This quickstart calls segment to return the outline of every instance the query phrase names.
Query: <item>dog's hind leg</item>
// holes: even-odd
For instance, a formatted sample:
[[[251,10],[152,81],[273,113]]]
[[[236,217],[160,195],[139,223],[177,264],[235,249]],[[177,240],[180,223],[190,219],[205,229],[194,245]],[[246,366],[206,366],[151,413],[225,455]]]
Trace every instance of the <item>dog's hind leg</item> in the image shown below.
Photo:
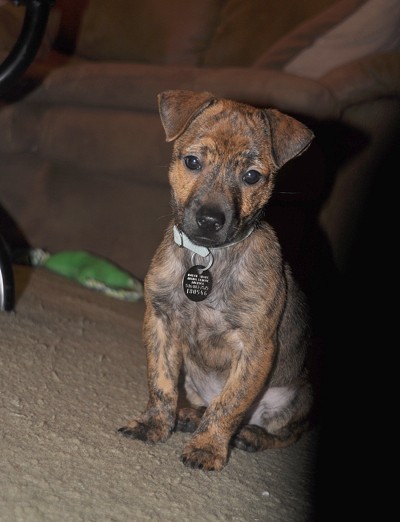
[[[312,402],[312,393],[310,385],[306,382],[293,397],[291,391],[287,388],[272,388],[266,394],[245,424],[241,427],[231,440],[231,445],[240,449],[248,451],[257,451],[266,449],[281,448],[288,446],[296,442],[309,427],[309,414]]]
[[[306,422],[302,423],[297,423],[283,429],[279,433],[273,434],[268,433],[264,428],[256,425],[246,425],[242,427],[236,435],[232,438],[231,445],[237,448],[245,451],[252,452],[268,449],[276,449],[289,446],[294,443],[299,439],[306,428]]]

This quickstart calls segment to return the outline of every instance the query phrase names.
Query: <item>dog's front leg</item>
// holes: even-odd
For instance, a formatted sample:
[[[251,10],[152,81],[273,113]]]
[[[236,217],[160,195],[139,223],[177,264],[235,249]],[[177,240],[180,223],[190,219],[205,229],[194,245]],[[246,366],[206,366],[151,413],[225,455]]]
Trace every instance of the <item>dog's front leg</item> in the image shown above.
[[[244,417],[247,411],[263,387],[272,366],[275,350],[275,344],[272,340],[242,349],[245,343],[241,340],[237,340],[235,344],[239,348],[232,351],[236,354],[232,361],[231,371],[224,387],[220,394],[213,399],[207,408],[195,433],[184,449],[182,455],[182,461],[189,467],[207,470],[221,470],[227,462],[230,441]]]
[[[128,437],[137,439],[152,443],[165,442],[169,437],[174,429],[178,394],[178,381],[181,362],[181,356],[178,351],[176,343],[172,341],[171,336],[166,330],[166,326],[161,318],[155,315],[151,308],[145,313],[143,336],[147,351],[147,370],[149,394],[149,399],[146,410],[136,419],[131,420],[125,427],[119,428],[119,432]]]

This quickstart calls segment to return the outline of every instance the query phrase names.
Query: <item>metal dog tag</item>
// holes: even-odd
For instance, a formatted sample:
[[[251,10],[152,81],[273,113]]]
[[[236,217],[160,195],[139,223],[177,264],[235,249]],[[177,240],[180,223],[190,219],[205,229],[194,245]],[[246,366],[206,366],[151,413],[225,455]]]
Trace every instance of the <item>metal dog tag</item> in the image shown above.
[[[211,274],[206,267],[199,265],[195,265],[190,268],[186,273],[183,279],[183,288],[186,296],[191,300],[197,302],[201,301],[207,298],[210,293],[212,289],[212,278]]]

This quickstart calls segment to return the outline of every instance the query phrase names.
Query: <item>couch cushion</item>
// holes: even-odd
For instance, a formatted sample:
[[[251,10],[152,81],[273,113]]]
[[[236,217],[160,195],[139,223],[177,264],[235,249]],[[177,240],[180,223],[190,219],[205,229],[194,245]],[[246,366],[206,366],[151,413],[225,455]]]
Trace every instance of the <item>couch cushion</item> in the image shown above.
[[[305,77],[318,78],[338,66],[372,53],[387,52],[400,49],[400,3],[396,0],[342,0],[298,27],[288,35],[284,37],[263,54],[253,65],[257,67],[282,68],[288,72]]]
[[[76,51],[78,56],[96,60],[133,61],[152,63],[196,64],[210,37],[216,21],[221,0],[147,0],[143,2],[127,0],[91,0],[84,14]]]
[[[203,65],[211,66],[250,65],[263,52],[281,37],[301,22],[320,12],[336,0],[304,0],[300,2],[290,2],[290,6],[285,7],[289,2],[283,3],[276,0],[227,0],[222,10],[218,26],[203,59]]]
[[[305,49],[290,62],[286,65],[285,70],[295,74],[301,74],[308,77],[318,78],[328,71],[338,66],[371,54],[400,50],[400,2],[396,0],[369,0],[350,16],[317,39],[310,48]]]

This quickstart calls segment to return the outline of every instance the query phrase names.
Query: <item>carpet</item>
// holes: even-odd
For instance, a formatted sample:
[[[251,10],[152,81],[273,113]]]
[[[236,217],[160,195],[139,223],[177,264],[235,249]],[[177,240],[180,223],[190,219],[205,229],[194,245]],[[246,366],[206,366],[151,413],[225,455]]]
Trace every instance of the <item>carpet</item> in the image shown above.
[[[249,453],[233,449],[227,466],[220,472],[203,472],[186,468],[179,460],[182,447],[190,435],[176,432],[165,444],[149,445],[122,437],[115,430],[144,409],[147,400],[146,359],[141,337],[144,302],[130,303],[109,297],[41,268],[32,269],[16,266],[17,303],[15,311],[0,313],[0,449],[1,457],[0,480],[0,522],[39,522],[210,521],[238,521],[303,522],[313,520],[315,460],[318,435],[315,430],[307,434],[295,445],[286,449]]]

